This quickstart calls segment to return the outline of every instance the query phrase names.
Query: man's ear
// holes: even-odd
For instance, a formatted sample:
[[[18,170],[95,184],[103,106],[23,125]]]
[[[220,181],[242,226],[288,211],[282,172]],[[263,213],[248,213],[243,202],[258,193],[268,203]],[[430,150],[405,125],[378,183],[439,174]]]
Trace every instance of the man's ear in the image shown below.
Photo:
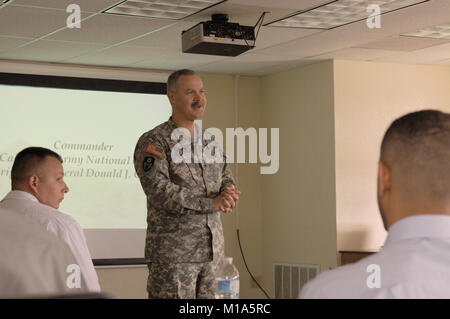
[[[169,90],[168,92],[167,90],[167,95],[169,100],[172,105],[174,101],[174,94],[173,92]]]
[[[392,183],[391,178],[391,174],[389,166],[384,162],[380,160],[378,166],[378,190],[379,194],[378,194],[380,198],[387,194],[391,192],[391,187]]]
[[[34,174],[29,177],[28,178],[27,183],[30,189],[31,189],[36,193],[38,193],[37,186],[38,186],[40,181],[39,182],[39,177],[36,175]]]

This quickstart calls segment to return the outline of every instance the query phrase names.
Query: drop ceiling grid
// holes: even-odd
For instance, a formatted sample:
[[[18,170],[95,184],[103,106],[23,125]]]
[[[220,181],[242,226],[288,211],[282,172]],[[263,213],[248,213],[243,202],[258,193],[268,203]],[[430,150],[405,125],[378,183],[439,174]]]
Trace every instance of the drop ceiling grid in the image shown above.
[[[405,31],[412,30],[420,26],[424,26],[429,25],[431,20],[440,21],[445,21],[449,19],[450,15],[450,8],[449,3],[437,2],[433,2],[435,8],[440,10],[424,7],[423,5],[393,12],[383,15],[381,20],[382,26],[380,29],[369,29],[366,24],[366,21],[361,21],[338,28],[315,34],[301,39],[293,40],[287,43],[264,49],[260,53],[284,56],[296,56],[300,58],[319,56],[331,52],[352,47],[358,47],[364,44],[380,41],[387,38]]]
[[[38,8],[7,6],[0,10],[0,35],[6,36],[38,38],[66,26],[67,13],[61,10]]]
[[[376,41],[359,45],[357,47],[361,48],[372,49],[386,50],[399,51],[405,51],[403,52],[413,51],[446,43],[450,42],[450,40],[423,38],[412,37],[402,36],[397,35],[383,39],[379,41]]]
[[[401,54],[383,58],[377,59],[375,60],[379,61],[388,62],[413,63],[425,64],[428,63],[433,64],[450,58],[450,43],[443,44],[417,50]]]
[[[0,53],[0,58],[9,59],[30,60],[44,62],[60,62],[66,59],[98,49],[102,47],[100,44],[72,42],[64,41],[42,40],[38,40],[28,45],[20,47]]]
[[[15,37],[5,36],[0,36],[0,54],[2,53],[1,52],[13,49],[26,43],[34,39],[30,38]]]
[[[347,48],[328,53],[308,58],[308,60],[315,60],[338,59],[345,59],[367,61],[372,61],[379,58],[389,57],[395,55],[399,54],[401,52],[389,50],[372,49],[360,48],[353,47],[351,48]]]
[[[76,4],[80,6],[81,11],[88,12],[100,12],[124,0],[12,0],[9,5],[14,6],[22,6],[37,7],[53,9],[65,10],[71,4]]]
[[[105,65],[114,66],[128,66],[140,62],[144,60],[148,60],[149,56],[156,57],[164,56],[166,53],[165,49],[158,47],[150,48],[119,46],[115,46],[106,49],[70,58],[61,62],[81,64],[97,64],[101,63]]]
[[[73,0],[12,0],[7,5],[0,7],[0,58],[33,60],[46,59],[50,62],[83,63],[94,65],[111,65],[137,68],[174,69],[180,67],[195,67],[208,72],[213,72],[257,74],[269,73],[320,59],[332,57],[362,59],[381,61],[389,59],[411,63],[437,63],[448,64],[450,54],[448,46],[442,46],[449,41],[423,39],[419,38],[413,41],[406,40],[399,34],[450,22],[450,0],[433,0],[426,4],[390,13],[382,16],[382,28],[377,30],[369,30],[363,21],[329,31],[262,27],[257,43],[257,47],[241,57],[233,58],[186,54],[181,53],[181,31],[201,21],[205,21],[216,10],[228,10],[237,14],[247,22],[255,20],[261,10],[273,7],[276,15],[295,9],[293,5],[309,7],[330,1],[307,0],[300,2],[292,0],[285,0],[282,4],[275,0],[259,0],[257,6],[253,0],[230,0],[197,16],[180,21],[99,14],[89,17],[94,12],[99,12],[120,0],[76,0],[81,8],[83,18],[90,17],[83,21],[81,30],[67,29],[65,25],[68,14],[64,9]],[[50,50],[46,58],[45,50]]]

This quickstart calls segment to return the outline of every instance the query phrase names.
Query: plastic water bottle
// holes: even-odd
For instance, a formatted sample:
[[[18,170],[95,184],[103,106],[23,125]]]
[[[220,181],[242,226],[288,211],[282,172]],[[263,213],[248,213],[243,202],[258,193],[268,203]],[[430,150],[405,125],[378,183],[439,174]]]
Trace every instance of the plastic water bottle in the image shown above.
[[[220,263],[216,279],[217,286],[215,295],[215,299],[239,299],[239,284],[240,286],[239,278],[239,273],[237,269],[232,262],[232,258],[223,258],[222,262]]]

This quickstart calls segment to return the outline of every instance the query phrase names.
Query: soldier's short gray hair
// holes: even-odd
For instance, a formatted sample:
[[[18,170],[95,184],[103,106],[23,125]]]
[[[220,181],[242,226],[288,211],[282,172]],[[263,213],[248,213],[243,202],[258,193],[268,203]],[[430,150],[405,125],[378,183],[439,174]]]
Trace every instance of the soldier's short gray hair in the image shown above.
[[[179,77],[185,75],[185,76],[190,75],[196,75],[198,74],[194,71],[189,69],[183,69],[175,71],[169,75],[167,82],[167,91],[176,92],[177,88],[177,82]]]

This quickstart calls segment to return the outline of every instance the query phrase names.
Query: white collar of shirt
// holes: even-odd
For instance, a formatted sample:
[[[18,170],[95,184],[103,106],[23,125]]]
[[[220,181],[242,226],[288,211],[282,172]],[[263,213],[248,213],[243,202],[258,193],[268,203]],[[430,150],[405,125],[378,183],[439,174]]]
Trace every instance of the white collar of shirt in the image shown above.
[[[25,199],[30,200],[35,202],[39,202],[39,200],[33,195],[27,192],[18,190],[12,190],[5,196],[3,200],[10,199],[18,199],[23,200]]]
[[[388,236],[385,243],[385,246],[404,240],[418,238],[446,238],[450,237],[450,215],[444,215],[434,214],[436,215],[427,214],[425,215],[416,215],[407,217],[400,220],[393,224],[389,229]]]

